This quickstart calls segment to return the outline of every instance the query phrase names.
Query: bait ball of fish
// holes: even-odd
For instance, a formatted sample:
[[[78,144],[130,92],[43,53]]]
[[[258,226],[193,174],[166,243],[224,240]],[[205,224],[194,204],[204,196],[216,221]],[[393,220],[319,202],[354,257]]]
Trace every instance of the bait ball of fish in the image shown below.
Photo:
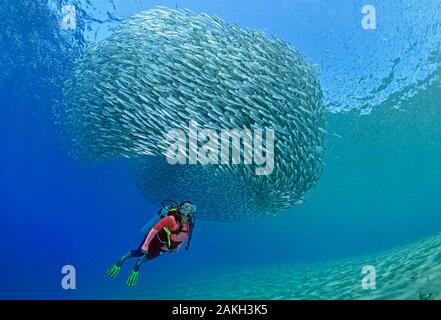
[[[196,15],[186,10],[156,8],[136,15],[126,20],[114,29],[111,35],[99,43],[92,45],[76,64],[73,76],[66,83],[64,93],[64,107],[59,114],[60,122],[69,139],[69,150],[74,157],[93,162],[120,157],[136,158],[135,177],[140,190],[149,201],[157,203],[166,198],[188,199],[198,205],[200,218],[212,220],[225,220],[263,215],[272,215],[303,201],[307,193],[316,183],[322,171],[322,149],[324,118],[321,87],[315,69],[306,63],[300,53],[286,42],[258,31],[248,30],[205,14]],[[253,165],[170,165],[165,162],[164,153],[168,145],[163,137],[170,130],[176,128],[186,129],[190,120],[197,121],[200,127],[217,129],[272,128],[275,133],[274,169],[270,175],[256,176]]]

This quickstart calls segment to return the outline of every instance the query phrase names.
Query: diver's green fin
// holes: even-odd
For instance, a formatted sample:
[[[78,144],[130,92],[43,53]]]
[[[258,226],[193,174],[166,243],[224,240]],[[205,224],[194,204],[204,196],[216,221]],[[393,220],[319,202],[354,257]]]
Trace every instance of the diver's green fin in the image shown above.
[[[117,263],[116,263],[110,267],[106,272],[107,276],[112,277],[110,278],[115,278],[120,273],[121,269],[121,265]]]
[[[135,287],[138,281],[139,277],[139,270],[132,270],[127,280],[126,285],[129,287]]]

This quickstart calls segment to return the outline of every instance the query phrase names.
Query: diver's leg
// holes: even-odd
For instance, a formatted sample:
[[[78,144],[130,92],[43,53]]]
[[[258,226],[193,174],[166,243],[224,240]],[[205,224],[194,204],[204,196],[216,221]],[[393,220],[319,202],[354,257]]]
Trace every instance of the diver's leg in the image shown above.
[[[134,267],[134,270],[138,270],[139,271],[141,265],[149,261],[148,255],[144,255],[142,258],[137,260]]]
[[[144,255],[142,258],[137,260],[135,264],[133,269],[129,275],[126,284],[129,287],[135,287],[137,282],[139,278],[139,274],[141,265],[145,263],[150,260],[148,256],[149,255]]]
[[[117,262],[121,267],[122,265],[122,264],[126,261],[131,258],[135,258],[139,256],[135,254],[134,255],[134,251],[129,251],[129,252],[121,257]]]
[[[128,259],[142,256],[142,252],[138,249],[137,250],[133,250],[124,255],[113,265],[106,271],[106,274],[110,277],[114,278],[115,277],[120,273],[123,263],[128,260]]]

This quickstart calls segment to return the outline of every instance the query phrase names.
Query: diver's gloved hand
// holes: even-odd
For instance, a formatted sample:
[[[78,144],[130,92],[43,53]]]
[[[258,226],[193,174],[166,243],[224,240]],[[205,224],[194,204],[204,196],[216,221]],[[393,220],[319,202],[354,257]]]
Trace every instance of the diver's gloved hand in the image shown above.
[[[117,262],[109,268],[106,272],[107,276],[111,277],[112,278],[116,277],[120,273],[122,264],[119,262]]]
[[[138,281],[139,277],[139,269],[133,269],[129,275],[129,276],[127,280],[126,285],[129,287],[135,287]]]

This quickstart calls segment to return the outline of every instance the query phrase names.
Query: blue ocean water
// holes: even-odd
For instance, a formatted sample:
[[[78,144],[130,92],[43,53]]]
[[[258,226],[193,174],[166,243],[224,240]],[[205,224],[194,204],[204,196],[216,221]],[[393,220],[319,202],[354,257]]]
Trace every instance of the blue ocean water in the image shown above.
[[[192,282],[171,277],[173,273],[188,274],[197,282],[198,275],[239,267],[255,269],[265,265],[302,265],[375,253],[418,240],[441,231],[441,186],[440,68],[440,1],[370,1],[377,11],[377,30],[365,30],[361,26],[363,1],[254,1],[192,1],[0,1],[0,249],[3,256],[0,271],[0,298],[70,299],[75,298],[156,298],[149,285],[154,280],[183,281],[183,286],[192,286]],[[217,16],[246,28],[259,29],[288,41],[302,53],[319,70],[327,112],[327,130],[324,173],[305,203],[278,216],[230,223],[198,221],[190,251],[155,260],[144,266],[139,285],[134,289],[125,288],[125,272],[119,280],[108,279],[103,272],[122,254],[138,245],[142,237],[139,230],[156,211],[159,204],[148,203],[139,193],[134,184],[129,160],[124,160],[88,165],[71,158],[64,147],[53,111],[62,103],[61,90],[76,61],[88,45],[109,36],[109,28],[118,24],[124,17],[157,6],[184,8]],[[61,269],[64,265],[74,265],[77,272],[77,290],[63,290]],[[68,4],[75,6],[76,24],[74,29],[61,29],[62,7]],[[168,297],[179,298],[179,292]]]

